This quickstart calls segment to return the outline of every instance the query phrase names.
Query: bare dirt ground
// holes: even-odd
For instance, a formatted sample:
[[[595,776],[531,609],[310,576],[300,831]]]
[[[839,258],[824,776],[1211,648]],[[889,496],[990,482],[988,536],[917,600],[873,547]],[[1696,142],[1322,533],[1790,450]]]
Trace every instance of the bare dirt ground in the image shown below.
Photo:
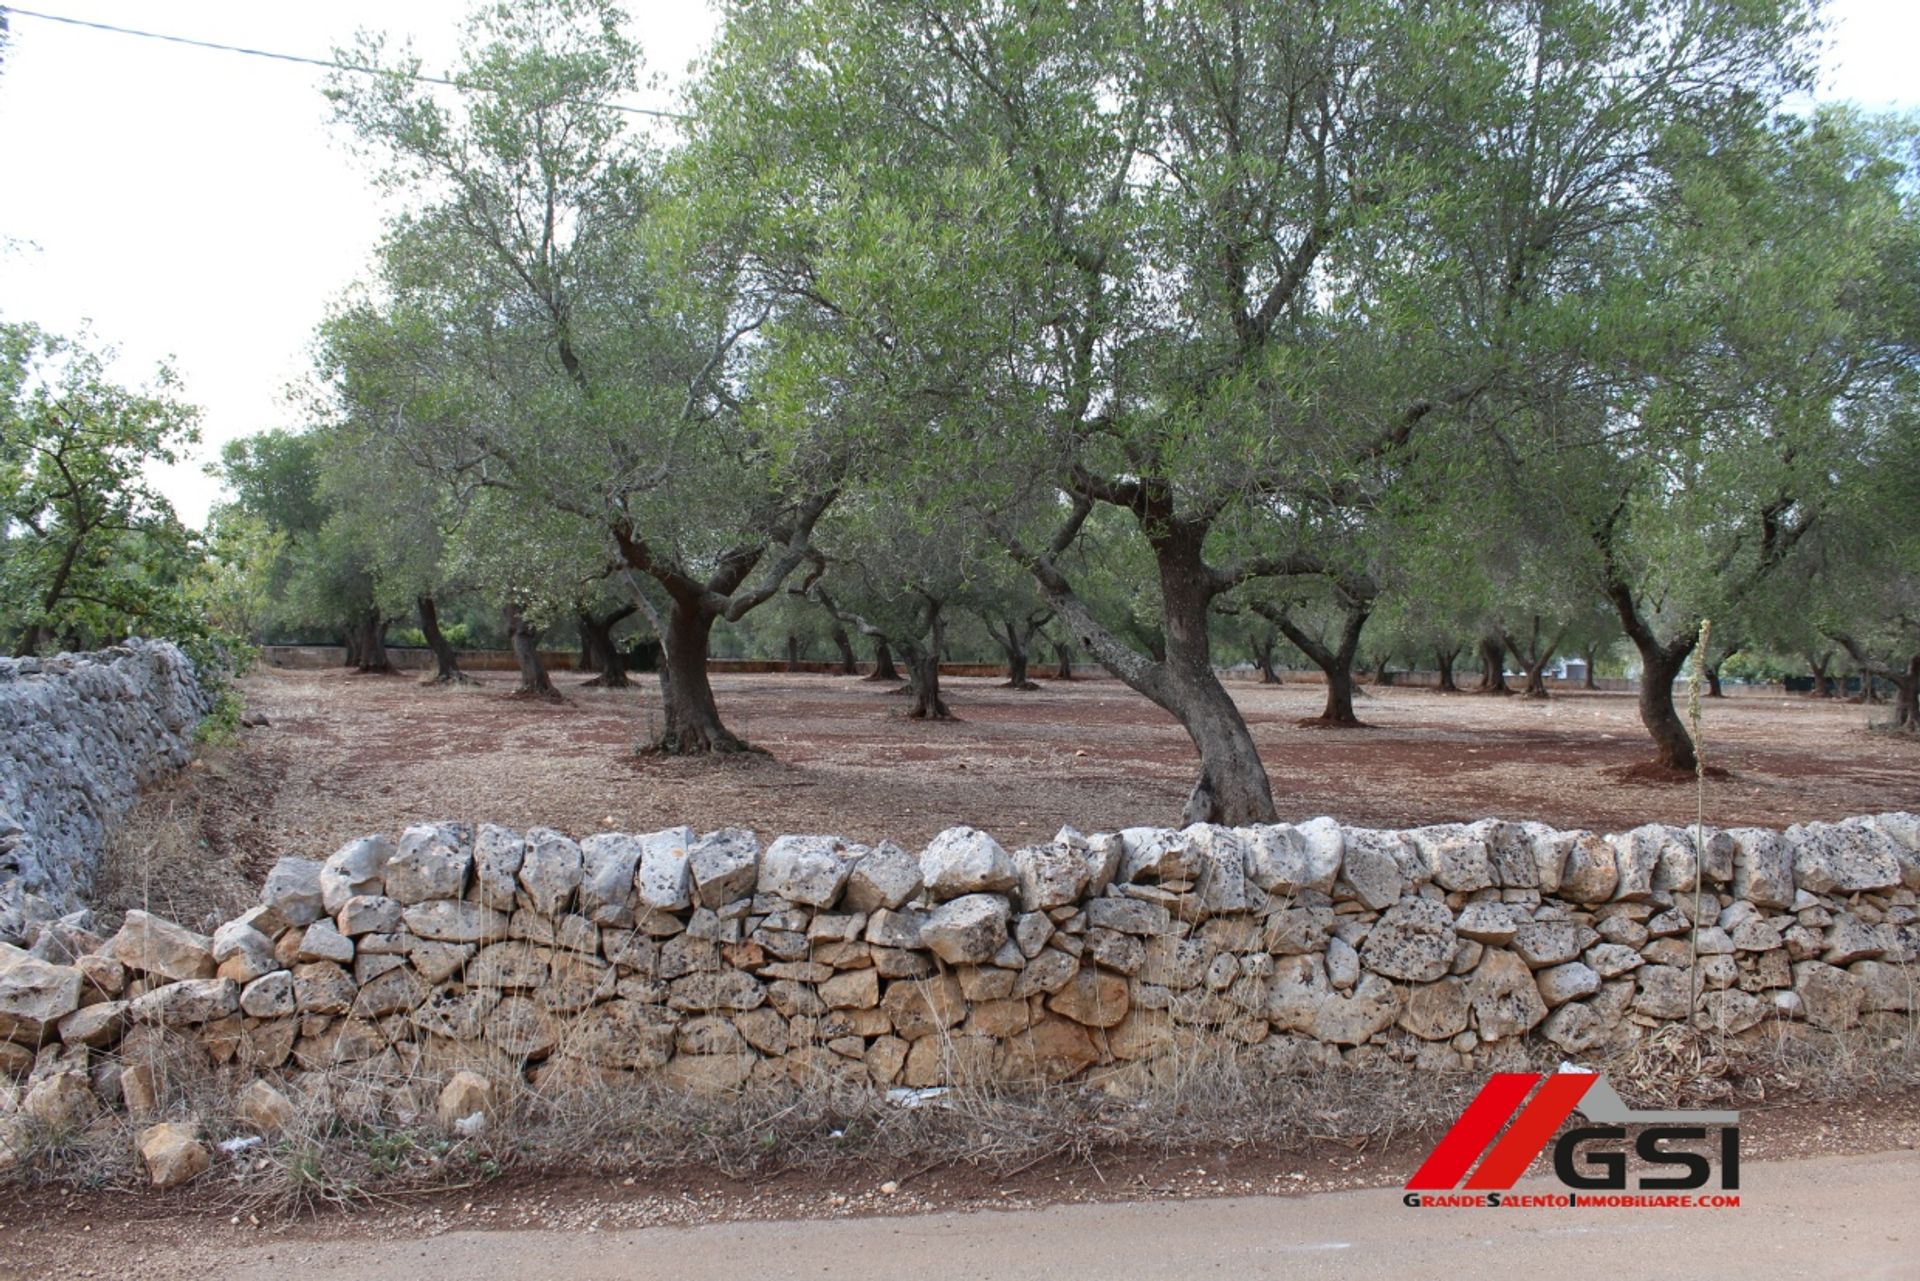
[[[266,669],[243,682],[247,700],[271,720],[148,797],[123,837],[104,899],[109,907],[147,904],[192,918],[247,902],[271,860],[285,854],[321,856],[349,838],[433,817],[555,827],[570,832],[746,825],[764,834],[821,830],[868,843],[887,837],[912,847],[957,822],[984,827],[1010,846],[1070,824],[1089,830],[1177,821],[1197,763],[1175,720],[1110,678],[1045,683],[1039,692],[1012,692],[985,678],[949,680],[957,723],[909,722],[886,685],[823,675],[716,675],[715,686],[728,724],[771,755],[695,761],[637,757],[633,748],[658,725],[658,690],[648,681],[622,692],[571,687],[558,707],[508,699],[511,677],[488,673],[466,689],[428,688],[409,678]],[[1613,831],[1651,820],[1692,821],[1692,786],[1623,781],[1613,773],[1652,755],[1629,693],[1565,693],[1543,702],[1393,687],[1369,690],[1359,709],[1371,728],[1342,731],[1299,727],[1321,704],[1319,686],[1231,683],[1264,756],[1283,818],[1328,814],[1359,825],[1400,826],[1494,816]],[[1875,709],[1751,691],[1707,705],[1707,754],[1732,776],[1708,782],[1708,823],[1774,825],[1920,806],[1920,741],[1867,729]]]

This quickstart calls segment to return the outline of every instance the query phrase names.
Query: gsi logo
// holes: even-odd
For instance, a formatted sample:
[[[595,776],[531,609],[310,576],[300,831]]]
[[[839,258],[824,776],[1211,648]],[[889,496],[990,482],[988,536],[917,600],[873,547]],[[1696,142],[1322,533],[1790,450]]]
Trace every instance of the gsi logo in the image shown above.
[[[1625,1140],[1628,1125],[1641,1126],[1632,1146],[1641,1161],[1662,1171],[1643,1174],[1636,1183],[1637,1190],[1687,1192],[1707,1186],[1713,1174],[1713,1161],[1697,1151],[1673,1151],[1664,1144],[1701,1142],[1718,1129],[1719,1188],[1732,1191],[1739,1188],[1739,1113],[1731,1111],[1638,1111],[1628,1108],[1602,1075],[1582,1072],[1553,1074],[1507,1073],[1493,1075],[1405,1186],[1412,1193],[1461,1189],[1486,1195],[1458,1199],[1408,1195],[1407,1204],[1503,1204],[1500,1194],[1511,1188],[1575,1109],[1594,1125],[1571,1129],[1554,1144],[1552,1167],[1560,1183],[1579,1192],[1620,1192],[1629,1188],[1625,1151],[1588,1151],[1582,1145]],[[1551,1198],[1555,1204],[1595,1204],[1595,1197]],[[1713,1204],[1738,1204],[1738,1198],[1709,1198]]]

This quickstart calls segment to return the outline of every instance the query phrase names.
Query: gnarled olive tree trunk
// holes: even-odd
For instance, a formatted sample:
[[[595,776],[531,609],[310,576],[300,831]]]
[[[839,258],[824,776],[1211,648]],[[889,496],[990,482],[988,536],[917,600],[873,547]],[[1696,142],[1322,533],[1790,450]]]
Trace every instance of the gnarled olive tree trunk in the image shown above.
[[[874,669],[864,679],[877,682],[897,682],[903,679],[895,664],[892,651],[886,639],[882,637],[874,637]]]
[[[585,608],[576,611],[576,624],[580,637],[582,658],[581,671],[595,673],[594,678],[581,683],[584,687],[627,688],[631,686],[626,657],[620,650],[613,636],[615,628],[639,608],[629,603],[600,616]]]
[[[435,674],[426,682],[432,684],[467,684],[469,679],[459,668],[456,653],[445,637],[438,623],[437,604],[432,594],[424,594],[416,598],[416,607],[423,635],[435,660],[436,667]]]
[[[1505,659],[1505,642],[1498,634],[1488,634],[1479,641],[1477,646],[1482,675],[1475,692],[1498,695],[1506,695],[1513,692],[1505,681],[1504,669]]]
[[[1342,589],[1341,594],[1342,617],[1339,637],[1333,648],[1300,627],[1286,610],[1260,602],[1253,607],[1276,625],[1289,642],[1302,651],[1324,674],[1327,692],[1324,711],[1313,723],[1334,727],[1359,727],[1362,723],[1353,710],[1353,668],[1363,629],[1371,613],[1373,598],[1369,591]]]
[[[1459,648],[1450,648],[1436,645],[1434,652],[1438,677],[1436,685],[1437,690],[1443,692],[1459,692],[1459,688],[1455,681],[1453,667],[1459,653]]]
[[[503,616],[520,672],[520,683],[513,697],[558,703],[563,700],[553,685],[539,650],[543,630],[534,626],[527,620],[521,607],[516,602],[503,605]]]

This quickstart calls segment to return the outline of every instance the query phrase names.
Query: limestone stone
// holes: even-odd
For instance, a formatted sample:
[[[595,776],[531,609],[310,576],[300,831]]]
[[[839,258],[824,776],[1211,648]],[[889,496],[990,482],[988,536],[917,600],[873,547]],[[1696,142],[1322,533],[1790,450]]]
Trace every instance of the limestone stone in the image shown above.
[[[45,1129],[63,1135],[81,1130],[101,1113],[102,1106],[83,1071],[54,1071],[32,1082],[19,1104],[20,1113]]]
[[[1306,953],[1281,958],[1267,988],[1266,1018],[1278,1029],[1311,1034],[1321,1005],[1333,997],[1322,954]]]
[[[1511,942],[1520,923],[1528,919],[1519,909],[1504,903],[1487,900],[1477,900],[1464,905],[1454,923],[1454,931],[1459,937],[1497,946],[1503,946]]]
[[[117,1040],[127,1020],[128,1003],[124,1001],[106,1001],[82,1007],[67,1015],[59,1021],[58,1032],[61,1042],[68,1045],[85,1045],[103,1049]]]
[[[482,823],[476,830],[473,848],[473,897],[480,903],[501,910],[511,910],[518,888],[518,874],[525,856],[526,842],[519,832],[496,824]]]
[[[989,961],[1007,940],[1009,909],[1007,900],[996,893],[972,893],[941,903],[928,917],[920,932],[922,945],[950,964],[977,964]]]
[[[1793,849],[1778,831],[1760,828],[1729,829],[1725,834],[1734,844],[1733,893],[1760,907],[1787,907],[1792,903],[1795,893]]]
[[[1412,856],[1417,856],[1418,848],[1400,833],[1348,828],[1343,830],[1343,856],[1340,876],[1356,900],[1371,910],[1378,911],[1386,909],[1397,903],[1408,881],[1402,871],[1402,860],[1395,852],[1404,845]]]
[[[1013,996],[1022,997],[1057,992],[1073,979],[1082,965],[1078,958],[1054,947],[1046,947],[1019,972],[1013,991]]]
[[[236,1095],[234,1114],[236,1118],[263,1136],[269,1138],[277,1137],[290,1129],[296,1115],[296,1109],[288,1097],[265,1080],[254,1079]]]
[[[1590,832],[1568,832],[1551,839],[1554,847],[1563,851],[1562,868],[1558,896],[1572,903],[1602,903],[1613,899],[1619,884],[1619,857],[1615,846],[1607,839]]]
[[[351,1011],[361,1017],[376,1019],[412,1010],[424,999],[427,991],[410,968],[401,967],[390,971],[359,987]]]
[[[1268,915],[1264,933],[1264,946],[1275,955],[1290,955],[1323,951],[1334,927],[1334,914],[1331,908],[1318,905],[1288,907]]]
[[[349,841],[338,849],[323,862],[319,875],[323,909],[328,914],[338,913],[347,900],[356,896],[383,895],[385,867],[395,851],[392,843],[382,836],[368,836]]]
[[[591,923],[618,927],[632,925],[634,917],[633,896],[643,853],[641,838],[621,833],[596,833],[579,841],[581,856],[581,878],[576,890],[578,915]]]
[[[1541,886],[1542,865],[1536,854],[1536,842],[1539,837],[1551,834],[1551,829],[1541,824],[1512,822],[1495,819],[1485,819],[1468,825],[1469,832],[1484,843],[1487,849],[1494,882],[1498,885],[1511,888],[1537,888]]]
[[[876,971],[870,968],[841,973],[821,984],[819,991],[822,999],[830,1009],[864,1009],[876,1006],[879,1001],[879,977]]]
[[[1337,991],[1348,992],[1360,981],[1361,969],[1360,958],[1354,948],[1344,940],[1336,936],[1329,940],[1326,957],[1327,970],[1331,986]],[[1211,981],[1208,986],[1216,986]],[[1222,956],[1221,960],[1231,959]]]
[[[341,935],[352,938],[374,933],[392,933],[401,926],[403,907],[398,901],[383,895],[357,895],[346,900],[337,911],[336,927]]]
[[[420,939],[450,943],[486,943],[506,939],[508,931],[508,915],[478,903],[438,900],[408,906],[403,913],[403,922],[407,930]],[[419,953],[417,949],[414,953],[415,964],[419,965]]]
[[[216,964],[223,965],[230,960],[240,959],[252,978],[275,967],[273,940],[243,918],[225,923],[215,930],[211,941],[210,952]]]
[[[1605,1020],[1586,1003],[1575,1001],[1556,1008],[1540,1025],[1540,1035],[1567,1054],[1580,1054],[1603,1047],[1609,1038],[1610,1030]]]
[[[1391,907],[1368,935],[1359,952],[1366,968],[1390,978],[1429,983],[1448,973],[1457,943],[1451,914],[1442,903],[1426,899],[1410,899]]]
[[[287,970],[277,970],[269,973],[246,985],[241,991],[239,999],[240,1010],[251,1017],[268,1018],[294,1013],[297,1008],[293,975]]]
[[[1668,965],[1648,964],[1635,973],[1637,991],[1632,1008],[1639,1013],[1654,1019],[1673,1020],[1688,1018],[1691,998],[1691,978],[1685,969]]]
[[[965,1017],[967,1005],[956,979],[951,974],[923,980],[897,980],[887,985],[880,1005],[891,1020],[896,1034],[905,1040],[915,1041],[953,1027]]]
[[[1089,900],[1086,907],[1088,925],[1093,928],[1103,928],[1123,933],[1152,936],[1167,933],[1171,919],[1167,909],[1160,905],[1126,897],[1108,896]]]
[[[898,909],[921,892],[923,884],[920,859],[890,841],[883,841],[858,857],[849,871],[840,904],[849,911],[870,913]]]
[[[1055,1013],[1086,1026],[1105,1028],[1118,1024],[1125,1016],[1130,1005],[1127,981],[1124,977],[1094,966],[1081,966],[1069,982],[1048,998],[1047,1007]]]
[[[938,833],[921,853],[920,866],[925,891],[936,901],[983,893],[1004,893],[1018,885],[1020,874],[1011,857],[991,836],[972,827],[958,825]]]
[[[1817,961],[1805,961],[1793,965],[1793,989],[1800,999],[1806,1021],[1816,1027],[1832,1031],[1843,1030],[1857,1025],[1866,994],[1864,987],[1848,971]]]
[[[1571,961],[1538,971],[1535,977],[1542,997],[1549,1009],[1557,1008],[1570,1001],[1593,995],[1599,991],[1602,979],[1600,974],[1583,962]]]
[[[1612,979],[1628,973],[1643,964],[1643,959],[1637,949],[1619,943],[1600,943],[1586,949],[1582,959],[1603,979]]]
[[[1312,1031],[1319,1040],[1338,1045],[1359,1045],[1392,1024],[1401,1010],[1401,990],[1379,974],[1367,974],[1349,995],[1333,994],[1323,1001],[1315,1013]]]
[[[1726,1034],[1735,1034],[1746,1031],[1763,1021],[1769,1012],[1768,1003],[1740,990],[1722,990],[1707,993],[1702,999],[1700,1021],[1708,1028]]]
[[[1100,1055],[1092,1036],[1080,1022],[1064,1018],[1041,1018],[1024,1030],[1006,1039],[1001,1059],[1001,1074],[1009,1080],[1059,1082],[1071,1079],[1099,1060]]]
[[[307,926],[303,932],[295,957],[298,962],[328,961],[343,964],[350,963],[354,956],[354,944],[336,929],[331,922],[321,919]]]
[[[1090,874],[1084,850],[1052,844],[1019,848],[1011,855],[1018,874],[1021,909],[1028,913],[1037,913],[1048,909],[1077,903],[1085,890]]]
[[[838,901],[851,869],[855,852],[837,836],[785,836],[777,837],[767,848],[761,862],[759,884],[761,893],[776,895],[788,902],[823,908],[831,907]]]
[[[1415,984],[1408,988],[1397,1018],[1398,1025],[1422,1040],[1439,1041],[1449,1040],[1467,1028],[1471,1008],[1466,984],[1458,978],[1449,976],[1430,983]]]
[[[1785,843],[1793,850],[1795,882],[1799,888],[1818,894],[1831,893],[1845,894],[1890,889],[1903,885],[1903,872],[1892,841],[1873,831],[1869,840],[1869,829],[1820,822],[1791,826],[1785,834]]]
[[[161,985],[132,999],[127,1005],[127,1016],[131,1022],[174,1027],[182,1027],[203,1024],[233,1013],[238,1009],[238,986],[228,979],[196,979]]]
[[[640,838],[642,850],[637,879],[632,881],[637,887],[641,904],[661,912],[680,912],[692,904],[693,889],[690,867],[690,851],[695,842],[695,835],[690,828],[682,826],[648,834]],[[588,911],[589,916],[603,924],[620,924],[607,914]],[[583,884],[583,899],[587,893]]]
[[[436,899],[458,899],[464,892],[472,864],[471,835],[465,825],[450,823],[422,823],[408,827],[402,834],[396,853],[388,860],[383,874],[384,894],[405,905]]]
[[[550,918],[564,915],[570,909],[584,873],[584,858],[579,844],[562,834],[547,828],[535,827],[526,833],[524,854],[517,875],[523,901],[537,913]],[[474,938],[458,941],[482,941]]]
[[[1569,920],[1538,920],[1525,923],[1516,929],[1511,945],[1512,951],[1536,969],[1572,962],[1599,938],[1591,927]]]
[[[141,1133],[138,1147],[154,1188],[169,1189],[184,1184],[207,1170],[211,1163],[211,1153],[197,1138],[197,1125],[183,1122],[165,1122],[149,1127]]]
[[[0,968],[0,1041],[12,1040],[35,1046],[53,1034],[54,1025],[79,1007],[83,994],[83,972],[77,967],[52,964],[23,954]]]
[[[1490,858],[1485,841],[1464,825],[1447,824],[1414,829],[1407,834],[1417,847],[1434,883],[1451,892],[1470,892],[1494,885]]]
[[[1522,1035],[1540,1023],[1549,1013],[1527,962],[1510,950],[1489,949],[1468,979],[1468,997],[1473,1010],[1475,1030],[1483,1041],[1495,1041]]]
[[[757,887],[761,851],[757,837],[751,830],[743,828],[723,828],[702,836],[688,848],[688,873],[695,899],[703,906],[716,909],[752,895]]]
[[[215,968],[211,940],[139,909],[131,909],[126,914],[121,928],[107,945],[104,953],[133,971],[175,981],[211,977]],[[315,889],[313,903],[316,911],[306,917],[309,922],[317,918],[318,893]],[[309,860],[297,860],[317,869],[319,865]],[[275,866],[277,872],[281,865],[296,860],[283,860]]]
[[[1825,936],[1826,950],[1821,958],[1826,964],[1843,967],[1855,961],[1876,959],[1886,953],[1885,943],[1880,928],[1868,924],[1850,913],[1837,913]]]
[[[1859,960],[1847,966],[1847,971],[1862,993],[1861,1009],[1865,1012],[1881,1011],[1910,1012],[1920,1007],[1920,1001],[1916,1001],[1914,988],[1920,977],[1912,966],[1891,964],[1875,960]]]
[[[768,989],[749,975],[737,970],[728,969],[715,972],[698,972],[673,980],[669,986],[668,1004],[675,1009],[696,1012],[719,1010],[741,1011],[754,1009],[767,1001]]]
[[[324,900],[320,880],[323,863],[315,859],[286,857],[277,861],[270,870],[262,889],[261,904],[274,908],[291,926],[304,926],[318,919],[324,912]],[[116,951],[116,957],[134,968],[140,968],[132,960]],[[194,975],[174,977],[199,977]]]

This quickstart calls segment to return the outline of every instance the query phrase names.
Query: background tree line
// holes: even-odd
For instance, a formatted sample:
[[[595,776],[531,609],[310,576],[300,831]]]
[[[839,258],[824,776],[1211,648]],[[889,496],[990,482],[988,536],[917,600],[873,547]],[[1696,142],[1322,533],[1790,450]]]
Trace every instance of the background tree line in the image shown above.
[[[355,666],[378,671],[394,629],[415,629],[453,682],[459,643],[512,644],[528,696],[554,697],[540,648],[574,644],[606,684],[657,668],[668,753],[740,751],[705,674],[715,652],[882,656],[909,680],[912,715],[944,717],[938,658],[1001,655],[1019,684],[1036,661],[1096,663],[1180,720],[1200,759],[1187,817],[1241,823],[1275,816],[1268,775],[1218,668],[1244,660],[1269,676],[1287,654],[1325,674],[1324,724],[1353,725],[1355,675],[1412,665],[1538,696],[1556,655],[1632,664],[1659,767],[1695,765],[1672,686],[1711,616],[1710,672],[1789,657],[1822,674],[1838,663],[1892,687],[1897,724],[1920,731],[1920,437],[1913,414],[1920,293],[1912,121],[1788,107],[1810,88],[1817,14],[1802,0],[1340,0],[1177,4],[735,0],[671,127],[641,129],[613,105],[643,74],[625,15],[607,0],[515,0],[475,11],[450,94],[401,75],[340,75],[328,90],[338,123],[400,205],[370,275],[321,326],[303,428],[248,438],[222,460],[235,499],[181,551],[203,608],[254,637],[341,637]],[[150,495],[109,519],[63,509],[36,433],[55,430],[30,353],[15,359],[1,486],[9,637],[24,650],[140,618],[131,605],[62,614],[50,574],[66,530],[128,566],[167,524]],[[146,426],[128,456],[176,446],[191,417],[164,397],[100,410]],[[365,34],[343,61],[407,72],[415,62]]]

